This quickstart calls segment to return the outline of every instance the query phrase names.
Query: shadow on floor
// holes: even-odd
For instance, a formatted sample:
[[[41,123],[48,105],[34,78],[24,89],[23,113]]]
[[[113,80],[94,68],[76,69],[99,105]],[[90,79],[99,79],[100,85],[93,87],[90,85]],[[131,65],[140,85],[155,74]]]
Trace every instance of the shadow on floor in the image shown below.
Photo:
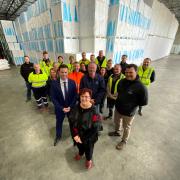
[[[83,157],[81,160],[77,161],[74,158],[75,155],[78,151],[76,147],[71,147],[67,149],[65,153],[65,157],[68,164],[68,165],[73,172],[76,173],[82,173],[87,172],[87,169],[85,167],[85,162],[86,160],[84,156]]]

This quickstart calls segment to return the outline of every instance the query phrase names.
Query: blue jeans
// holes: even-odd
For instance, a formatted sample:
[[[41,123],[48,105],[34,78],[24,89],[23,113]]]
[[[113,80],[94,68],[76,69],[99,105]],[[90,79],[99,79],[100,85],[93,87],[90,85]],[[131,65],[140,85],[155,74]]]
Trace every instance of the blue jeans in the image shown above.
[[[30,83],[28,82],[24,82],[26,83],[27,91],[27,99],[31,99],[31,90],[32,88]]]

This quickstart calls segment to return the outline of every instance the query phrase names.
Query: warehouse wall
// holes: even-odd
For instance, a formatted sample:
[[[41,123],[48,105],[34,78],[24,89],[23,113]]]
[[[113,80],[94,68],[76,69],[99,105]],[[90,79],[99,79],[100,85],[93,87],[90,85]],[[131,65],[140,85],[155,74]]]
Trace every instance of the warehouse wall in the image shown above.
[[[5,21],[1,20],[0,22],[2,27],[2,31],[3,30],[6,42],[3,42],[7,45],[6,50],[8,49],[8,53],[9,51],[11,55],[13,57],[12,60],[13,58],[13,63],[17,65],[22,64],[24,60],[23,55],[24,57],[24,52],[21,48],[20,45],[17,40],[16,35],[14,28],[13,23],[12,21]]]
[[[179,27],[176,35],[174,43],[171,50],[171,53],[176,54],[180,54],[180,27]]]
[[[170,52],[178,26],[178,23],[173,14],[162,4],[155,0],[148,1],[146,0],[76,0],[37,0],[34,4],[29,7],[27,11],[23,13],[15,20],[14,24],[17,38],[26,54],[30,55],[32,61],[37,62],[42,56],[42,51],[47,49],[52,59],[56,59],[59,54],[63,55],[67,61],[69,53],[79,57],[80,52],[84,51],[97,54],[100,49],[104,50],[108,58],[113,58],[114,63],[118,63],[122,54],[127,54],[129,58],[129,62],[140,64],[144,57],[149,57],[154,60],[168,55]]]

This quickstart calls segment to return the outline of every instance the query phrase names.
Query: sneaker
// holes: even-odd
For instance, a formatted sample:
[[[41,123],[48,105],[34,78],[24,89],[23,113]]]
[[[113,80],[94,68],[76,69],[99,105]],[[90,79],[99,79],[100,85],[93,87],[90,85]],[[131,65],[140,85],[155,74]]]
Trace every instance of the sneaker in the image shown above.
[[[111,132],[109,132],[108,135],[111,136],[121,136],[119,132],[115,131]]]
[[[91,169],[92,167],[92,160],[88,161],[86,160],[85,166],[87,169]]]
[[[126,144],[126,142],[125,141],[121,141],[121,142],[117,144],[116,149],[118,150],[122,150]]]
[[[78,154],[76,154],[74,158],[77,162],[78,161],[83,157]]]

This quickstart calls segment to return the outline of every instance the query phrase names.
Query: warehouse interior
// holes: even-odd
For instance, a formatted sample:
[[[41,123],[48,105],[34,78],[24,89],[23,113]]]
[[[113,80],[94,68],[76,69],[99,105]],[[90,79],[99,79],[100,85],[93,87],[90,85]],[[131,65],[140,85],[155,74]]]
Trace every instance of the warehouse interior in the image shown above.
[[[6,0],[0,0],[0,97],[1,101],[0,108],[0,180],[14,180],[75,179],[99,179],[150,180],[178,180],[180,176],[179,168],[180,164],[180,124],[179,120],[180,94],[180,74],[179,70],[180,62],[180,0],[174,0]],[[74,56],[78,62],[83,51],[89,60],[91,54],[98,56],[99,50],[103,50],[106,59],[113,59],[113,65],[120,63],[122,55],[127,55],[129,64],[141,65],[144,59],[148,57],[152,60],[151,65],[156,70],[156,81],[148,88],[149,100],[148,106],[143,108],[143,117],[136,114],[129,141],[125,150],[119,152],[114,148],[120,137],[109,137],[107,133],[113,129],[113,120],[103,121],[103,130],[95,147],[93,158],[93,168],[88,171],[84,168],[84,161],[75,162],[73,157],[77,150],[73,145],[68,125],[69,120],[65,119],[63,127],[63,137],[61,143],[54,147],[53,142],[55,134],[55,116],[53,104],[49,103],[50,112],[38,112],[35,99],[27,103],[25,99],[26,90],[24,81],[20,74],[20,68],[24,61],[24,56],[29,56],[32,63],[39,63],[43,56],[43,51],[47,51],[51,60],[57,62],[59,56],[63,57],[64,63],[68,63],[69,56]],[[107,115],[108,111],[105,106],[103,115]]]

